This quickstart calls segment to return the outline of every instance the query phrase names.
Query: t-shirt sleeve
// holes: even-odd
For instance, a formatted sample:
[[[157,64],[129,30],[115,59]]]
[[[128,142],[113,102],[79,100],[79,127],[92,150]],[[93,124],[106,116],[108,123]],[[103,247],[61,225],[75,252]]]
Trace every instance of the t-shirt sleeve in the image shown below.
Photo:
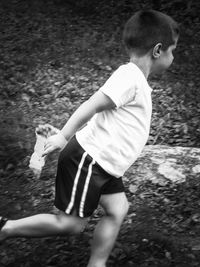
[[[134,100],[136,92],[136,78],[133,72],[133,71],[126,67],[128,66],[123,65],[116,70],[105,83],[99,90],[109,97],[115,104],[117,108],[126,104],[133,100]]]

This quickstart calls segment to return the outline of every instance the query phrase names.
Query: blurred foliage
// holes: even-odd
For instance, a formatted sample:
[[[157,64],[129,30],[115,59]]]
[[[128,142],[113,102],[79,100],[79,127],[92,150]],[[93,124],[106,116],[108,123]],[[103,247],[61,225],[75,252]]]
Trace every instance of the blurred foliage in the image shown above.
[[[141,8],[155,8],[173,15],[182,25],[183,30],[177,50],[175,62],[170,70],[161,77],[152,77],[151,84],[154,89],[153,95],[154,109],[150,138],[148,143],[193,146],[199,146],[200,142],[199,135],[199,115],[200,111],[199,102],[200,92],[199,87],[200,83],[199,72],[200,61],[199,56],[199,20],[198,13],[199,1],[133,1],[129,0],[123,1],[88,1],[82,0],[77,2],[60,0],[40,1],[10,0],[12,1],[0,1],[0,22],[1,31],[0,46],[2,52],[0,56],[0,101],[1,107],[0,114],[1,132],[0,147],[2,151],[1,156],[1,167],[17,161],[19,155],[20,160],[23,153],[27,155],[34,142],[34,128],[39,123],[51,123],[59,128],[79,104],[86,99],[101,86],[113,71],[122,63],[128,60],[121,42],[121,33],[124,23],[131,14]]]
[[[144,0],[140,1],[126,0],[117,1],[113,0],[104,0],[100,1],[96,0],[82,0],[75,2],[71,0],[67,1],[76,12],[82,12],[86,15],[95,16],[101,15],[103,12],[106,16],[113,16],[115,13],[120,19],[124,16],[130,15],[134,12],[140,9],[147,9],[149,8],[158,10],[174,16],[180,21],[185,24],[193,22],[199,22],[199,16],[200,2],[197,0],[176,0],[172,1],[162,0]],[[57,4],[64,4],[67,2],[64,0],[55,0],[54,2]]]

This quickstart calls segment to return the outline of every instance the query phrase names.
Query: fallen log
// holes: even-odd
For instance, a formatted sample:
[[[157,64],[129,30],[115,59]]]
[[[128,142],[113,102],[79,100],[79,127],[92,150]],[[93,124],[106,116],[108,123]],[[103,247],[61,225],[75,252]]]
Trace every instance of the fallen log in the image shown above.
[[[125,180],[130,180],[135,187],[135,189],[143,182],[150,180],[152,183],[157,184],[164,186],[169,182],[176,183],[182,183],[186,181],[187,177],[191,177],[200,178],[200,148],[186,147],[175,147],[159,145],[147,145],[138,159],[128,170],[125,175]]]

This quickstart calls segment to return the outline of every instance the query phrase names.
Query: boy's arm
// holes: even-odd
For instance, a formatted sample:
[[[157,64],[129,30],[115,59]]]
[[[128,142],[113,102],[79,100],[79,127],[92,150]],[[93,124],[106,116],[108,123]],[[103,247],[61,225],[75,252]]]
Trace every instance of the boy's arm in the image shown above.
[[[97,113],[101,112],[105,110],[111,109],[116,107],[114,103],[110,98],[100,91],[98,91],[93,95],[76,110],[69,119],[58,135],[56,135],[49,137],[45,146],[45,150],[43,156],[44,156],[55,150],[59,148],[60,149],[70,140],[79,129],[83,126]]]
[[[115,106],[114,102],[107,96],[101,92],[99,91],[93,95],[76,110],[62,129],[61,132],[68,142],[72,136],[84,125],[97,113],[101,112],[101,111],[114,108]]]

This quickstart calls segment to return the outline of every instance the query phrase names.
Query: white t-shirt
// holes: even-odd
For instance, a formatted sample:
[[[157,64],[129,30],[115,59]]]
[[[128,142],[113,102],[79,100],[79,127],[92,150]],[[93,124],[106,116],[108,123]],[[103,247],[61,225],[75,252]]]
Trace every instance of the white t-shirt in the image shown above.
[[[85,127],[76,133],[77,140],[86,152],[108,173],[116,177],[121,177],[124,173],[133,163],[139,156],[147,141],[149,133],[152,109],[151,91],[152,91],[142,71],[133,63],[128,63],[119,67],[99,90],[112,99],[116,106],[116,108],[108,110],[95,114]]]

